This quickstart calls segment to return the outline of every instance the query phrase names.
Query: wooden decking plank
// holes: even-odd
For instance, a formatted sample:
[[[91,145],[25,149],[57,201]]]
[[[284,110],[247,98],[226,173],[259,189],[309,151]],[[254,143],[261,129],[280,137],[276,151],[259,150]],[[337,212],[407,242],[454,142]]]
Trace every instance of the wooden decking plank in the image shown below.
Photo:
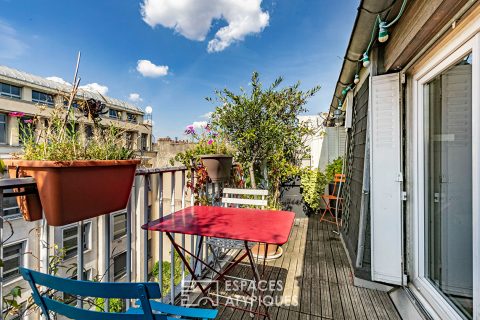
[[[386,311],[383,306],[383,305],[376,292],[376,290],[371,290],[367,289],[367,292],[371,300],[376,313],[379,319],[388,319],[388,315]]]
[[[357,288],[352,285],[348,285],[350,286],[347,286],[350,296],[352,303],[352,304],[356,319],[369,319],[369,318],[365,312],[365,310],[358,292]]]
[[[356,319],[353,308],[353,303],[350,298],[350,295],[348,290],[347,285],[339,285],[340,296],[342,303],[342,308],[345,319]]]
[[[390,319],[394,320],[401,319],[393,303],[388,294],[389,293],[383,292],[378,292],[379,297],[382,302],[383,306],[388,314],[389,318]]]
[[[345,319],[344,316],[343,311],[344,305],[343,307],[340,295],[339,286],[337,283],[331,283],[329,284],[332,307],[333,319]]]
[[[367,292],[371,289],[353,287],[353,290],[355,290],[358,292],[360,300],[362,304],[362,306],[369,320],[371,319],[374,320],[379,319],[375,310],[374,303],[371,299],[369,293]]]

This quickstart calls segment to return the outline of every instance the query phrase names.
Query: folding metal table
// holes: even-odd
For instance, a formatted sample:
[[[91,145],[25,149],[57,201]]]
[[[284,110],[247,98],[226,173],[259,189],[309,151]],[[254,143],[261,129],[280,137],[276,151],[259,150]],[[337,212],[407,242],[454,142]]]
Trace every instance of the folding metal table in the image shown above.
[[[274,245],[282,245],[286,243],[290,234],[293,225],[295,214],[292,212],[284,211],[206,206],[194,206],[183,209],[172,214],[148,223],[141,227],[146,230],[165,232],[181,259],[204,296],[208,296],[208,291],[215,282],[203,286],[195,273],[197,261],[218,275],[213,280],[224,281],[227,274],[247,256],[253,272],[255,284],[257,289],[260,281],[260,276],[253,257],[249,242],[256,242]],[[199,257],[199,252],[193,253],[175,242],[174,233],[201,236],[197,247],[200,248],[204,237],[211,237],[244,241],[245,249],[236,256],[230,265],[223,270],[216,270]],[[269,319],[268,307],[263,302],[260,295],[258,309],[261,305],[266,312],[254,311],[235,306],[228,306],[233,308],[251,312],[257,315],[265,316]],[[188,264],[185,253],[195,258],[196,262],[193,268]]]

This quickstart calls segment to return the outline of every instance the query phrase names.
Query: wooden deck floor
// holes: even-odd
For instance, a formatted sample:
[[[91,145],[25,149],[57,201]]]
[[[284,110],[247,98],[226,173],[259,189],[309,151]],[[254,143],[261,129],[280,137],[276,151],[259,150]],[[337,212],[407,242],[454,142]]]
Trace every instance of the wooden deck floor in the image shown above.
[[[279,306],[269,308],[272,320],[285,320],[358,319],[401,319],[387,293],[353,286],[353,280],[347,257],[338,235],[332,232],[333,226],[318,221],[318,217],[298,219],[287,244],[283,246],[284,252],[283,256],[275,261],[269,262],[262,279],[282,281],[284,288],[275,295],[283,297],[286,301]],[[240,319],[247,320],[251,319],[250,313],[229,308],[221,308],[217,319]],[[237,266],[234,274],[247,278],[252,278],[249,268],[245,266]],[[290,297],[292,301],[298,300],[298,304],[288,303]]]

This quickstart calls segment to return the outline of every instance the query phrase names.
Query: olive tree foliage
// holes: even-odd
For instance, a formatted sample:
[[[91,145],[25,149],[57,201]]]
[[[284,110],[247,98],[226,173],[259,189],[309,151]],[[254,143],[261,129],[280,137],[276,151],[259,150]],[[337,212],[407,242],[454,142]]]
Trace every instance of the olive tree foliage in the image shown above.
[[[280,87],[283,81],[282,77],[277,78],[270,86],[264,87],[260,81],[258,72],[253,72],[249,92],[242,88],[238,94],[228,89],[215,92],[216,99],[207,98],[207,100],[219,103],[212,115],[212,124],[235,149],[235,159],[248,169],[248,178],[251,187],[256,189],[260,180],[271,189],[272,195],[272,201],[271,205],[277,207],[280,194],[280,184],[289,177],[295,174],[300,160],[308,150],[304,144],[304,139],[311,131],[306,124],[300,123],[298,116],[307,111],[304,104],[321,88],[317,86],[307,91],[300,90],[300,82],[290,86]]]

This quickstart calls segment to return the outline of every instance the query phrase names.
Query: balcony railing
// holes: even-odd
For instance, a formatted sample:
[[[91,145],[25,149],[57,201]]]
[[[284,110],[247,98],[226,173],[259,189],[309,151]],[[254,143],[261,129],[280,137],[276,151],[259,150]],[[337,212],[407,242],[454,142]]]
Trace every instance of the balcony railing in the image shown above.
[[[113,217],[122,211],[84,221],[77,223],[77,255],[70,260],[78,265],[76,270],[96,269],[100,281],[112,281],[116,280],[129,282],[150,281],[157,281],[163,290],[163,301],[172,304],[179,293],[184,282],[190,278],[183,262],[175,263],[174,248],[163,233],[146,231],[141,229],[141,225],[155,219],[171,214],[177,210],[194,204],[194,196],[186,186],[187,178],[187,167],[166,167],[166,168],[138,169],[136,175],[129,202],[126,209],[126,232],[120,237],[114,238],[113,232],[115,227],[112,223]],[[39,225],[40,239],[37,243],[29,243],[28,248],[33,252],[32,248],[37,246],[39,253],[38,263],[31,263],[31,259],[21,259],[23,266],[41,271],[45,273],[51,273],[51,259],[56,253],[55,245],[62,247],[58,236],[65,227],[54,227],[46,225],[46,220],[42,220]],[[186,249],[196,248],[199,238],[195,236],[181,235],[175,235]],[[3,262],[3,247],[8,245],[8,235],[4,235],[4,219],[2,215],[0,223],[0,257]],[[0,284],[3,289],[0,298],[0,310],[5,310],[3,303],[3,298],[12,284],[3,282],[3,268],[0,268]],[[126,257],[123,276],[123,268],[118,272],[113,258],[125,253]],[[164,284],[164,261],[169,262],[169,277],[168,281],[170,290],[166,292]],[[209,253],[204,243],[199,252],[201,258],[209,260]],[[15,224],[25,224],[25,228],[36,223],[23,221],[17,217]],[[90,224],[91,230],[90,236],[84,236],[84,227],[86,223]],[[90,272],[76,272],[79,280],[92,280],[83,278]],[[156,263],[158,263],[158,277],[154,279],[152,272]],[[195,271],[199,274],[204,271],[201,264],[197,264]],[[18,278],[18,284],[24,288],[28,288],[27,284]],[[109,310],[110,301],[104,300],[104,310]],[[77,299],[77,305],[82,306],[84,301]],[[207,189],[214,192],[216,188],[212,185]],[[125,301],[125,306],[129,308],[131,301]],[[189,262],[194,269],[194,262],[192,257]],[[71,277],[72,273],[59,276]],[[22,295],[23,300],[28,295]],[[5,234],[9,232],[5,227]],[[85,241],[91,242],[86,245]]]

